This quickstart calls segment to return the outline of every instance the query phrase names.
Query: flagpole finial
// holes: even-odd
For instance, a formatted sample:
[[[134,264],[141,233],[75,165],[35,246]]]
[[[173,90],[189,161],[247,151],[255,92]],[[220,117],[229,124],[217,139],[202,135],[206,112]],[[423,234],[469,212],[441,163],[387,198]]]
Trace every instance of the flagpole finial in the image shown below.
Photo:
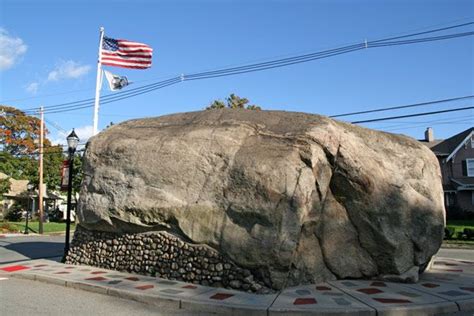
[[[104,27],[102,25],[100,28],[100,32],[104,32]]]

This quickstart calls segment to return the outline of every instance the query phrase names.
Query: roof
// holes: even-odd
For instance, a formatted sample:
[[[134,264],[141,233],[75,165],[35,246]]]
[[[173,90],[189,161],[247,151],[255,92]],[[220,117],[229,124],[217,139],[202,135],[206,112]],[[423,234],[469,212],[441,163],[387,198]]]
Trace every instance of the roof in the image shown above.
[[[453,154],[460,146],[470,134],[474,132],[474,127],[471,127],[462,132],[442,141],[435,145],[430,147],[436,155],[449,155],[448,160]]]
[[[10,177],[0,172],[0,179],[9,178],[10,184],[10,190],[6,193],[2,195],[9,198],[24,198],[27,194],[28,190],[27,186],[30,180],[17,180]],[[44,199],[51,200],[57,200],[62,199],[62,197],[50,191],[46,190],[43,196]],[[36,190],[30,194],[31,197],[38,197],[38,191]]]
[[[442,139],[440,139],[429,142],[423,139],[424,140],[419,140],[419,141],[432,150],[435,154],[435,155],[440,156],[449,155],[449,153],[440,152],[434,149],[433,148],[446,140]]]
[[[462,179],[456,178],[452,178],[451,181],[453,182],[457,185],[461,185],[465,186],[474,185],[474,179],[473,177],[463,178]]]
[[[27,191],[27,186],[29,182],[28,180],[18,180],[11,178],[10,178],[5,174],[4,173],[0,173],[0,179],[4,179],[9,178],[10,183],[10,189],[6,194],[5,192],[4,196],[17,196],[26,191]]]

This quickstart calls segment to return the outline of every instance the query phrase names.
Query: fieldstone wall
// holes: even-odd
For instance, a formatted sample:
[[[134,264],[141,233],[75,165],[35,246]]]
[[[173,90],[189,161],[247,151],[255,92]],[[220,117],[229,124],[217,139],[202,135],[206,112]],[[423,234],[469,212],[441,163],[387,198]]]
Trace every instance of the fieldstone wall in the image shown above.
[[[120,271],[124,271],[199,284],[207,286],[222,287],[263,294],[274,292],[266,286],[262,276],[258,276],[247,269],[241,268],[220,254],[214,249],[206,245],[192,244],[184,241],[176,236],[164,231],[128,234],[107,233],[87,230],[77,225],[66,263],[71,264],[82,264]]]

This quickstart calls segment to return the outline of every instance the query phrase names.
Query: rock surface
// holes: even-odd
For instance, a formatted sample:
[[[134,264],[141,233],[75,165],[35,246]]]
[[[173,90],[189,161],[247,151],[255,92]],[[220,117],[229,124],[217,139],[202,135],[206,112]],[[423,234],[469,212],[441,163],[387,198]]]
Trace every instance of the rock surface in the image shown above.
[[[85,177],[79,201],[78,217],[81,225],[88,230],[121,233],[137,233],[149,231],[166,231],[187,242],[208,245],[240,267],[248,269],[261,278],[268,287],[278,289],[299,284],[342,278],[368,278],[386,275],[401,275],[415,267],[424,266],[437,251],[442,243],[444,220],[443,195],[440,170],[436,157],[429,149],[411,138],[371,130],[316,115],[289,112],[222,109],[180,114],[130,121],[109,128],[90,140],[84,158]]]

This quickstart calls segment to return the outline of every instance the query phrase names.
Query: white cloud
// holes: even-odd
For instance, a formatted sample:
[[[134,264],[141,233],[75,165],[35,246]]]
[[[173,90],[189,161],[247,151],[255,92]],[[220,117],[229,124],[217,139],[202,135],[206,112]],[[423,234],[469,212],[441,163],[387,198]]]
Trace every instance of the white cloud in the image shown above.
[[[89,138],[93,136],[93,126],[91,125],[86,125],[88,126],[83,126],[76,128],[75,127],[75,132],[79,138],[79,144],[83,144],[87,142]],[[60,131],[58,132],[57,137],[57,138],[52,140],[53,145],[67,145],[67,139],[66,141],[67,136],[71,133],[71,130],[66,132]]]
[[[85,75],[91,70],[91,65],[83,65],[71,60],[67,61],[62,61],[48,74],[47,81],[57,81],[63,79],[76,79]]]
[[[13,67],[15,63],[17,63],[20,58],[27,50],[27,46],[21,38],[14,37],[10,36],[8,32],[4,29],[0,27],[0,70],[5,70]]]
[[[26,91],[32,94],[36,94],[38,90],[39,86],[39,83],[37,82],[33,82],[31,83],[26,87]]]

